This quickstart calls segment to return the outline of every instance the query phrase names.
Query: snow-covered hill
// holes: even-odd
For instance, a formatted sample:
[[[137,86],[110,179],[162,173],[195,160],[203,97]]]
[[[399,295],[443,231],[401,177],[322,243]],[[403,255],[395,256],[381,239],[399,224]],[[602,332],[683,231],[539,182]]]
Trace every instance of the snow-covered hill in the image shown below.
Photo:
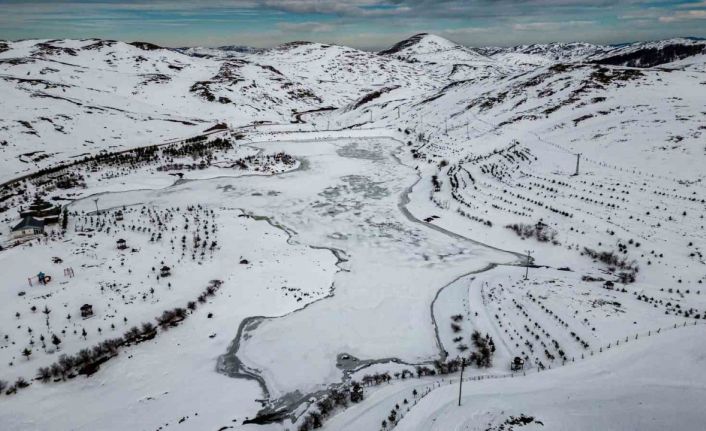
[[[519,70],[522,65],[511,61],[499,62],[485,55],[479,50],[465,47],[438,36],[424,33],[420,33],[402,41],[387,49],[379,52],[380,56],[391,57],[413,63],[422,63],[428,73],[434,73],[452,80],[477,79],[487,79],[491,77],[498,77]]]
[[[679,38],[643,43],[635,43],[623,46],[617,47],[602,53],[593,55],[588,58],[598,64],[646,68],[663,65],[706,53],[706,41],[698,39]]]
[[[589,57],[597,55],[610,50],[610,47],[580,42],[573,43],[560,43],[538,44],[520,45],[512,47],[493,47],[481,48],[481,52],[489,56],[497,57],[502,55],[513,54],[547,60],[553,62],[571,62],[580,61]]]
[[[299,112],[341,107],[386,86],[413,88],[415,93],[422,93],[440,85],[439,80],[404,62],[386,59],[374,54],[343,47],[304,43],[294,43],[233,58],[202,58],[147,44],[96,40],[28,41],[8,42],[0,57],[0,88],[7,112],[0,120],[2,139],[3,179],[77,155],[103,150],[115,150],[162,142],[177,137],[196,135],[217,122],[228,122],[236,126],[258,123],[301,121],[294,116]]]
[[[456,429],[480,422],[490,430],[508,429],[512,425],[520,429],[558,430],[625,429],[659,430],[664,428],[697,429],[705,418],[697,404],[701,400],[706,382],[695,369],[704,365],[701,353],[705,347],[702,343],[704,328],[690,328],[679,334],[652,340],[643,340],[635,345],[579,365],[532,376],[526,379],[489,380],[467,384],[462,401],[463,407],[457,407],[457,386],[447,386],[424,399],[398,426],[397,430],[441,430]],[[584,410],[584,406],[591,406],[590,411]]]

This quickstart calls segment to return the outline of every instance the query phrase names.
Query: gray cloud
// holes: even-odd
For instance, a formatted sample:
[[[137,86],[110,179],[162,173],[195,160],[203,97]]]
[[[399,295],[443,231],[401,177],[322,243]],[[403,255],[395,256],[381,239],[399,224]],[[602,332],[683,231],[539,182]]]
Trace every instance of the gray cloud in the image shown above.
[[[652,39],[682,35],[705,36],[706,0],[346,0],[151,0],[0,0],[0,38],[63,37],[103,37],[121,39],[144,39],[167,45],[234,43],[268,46],[294,39],[307,38],[320,41],[376,49],[384,47],[412,34],[424,31],[438,34],[468,45],[504,45],[518,43],[581,40],[608,43],[647,38]]]

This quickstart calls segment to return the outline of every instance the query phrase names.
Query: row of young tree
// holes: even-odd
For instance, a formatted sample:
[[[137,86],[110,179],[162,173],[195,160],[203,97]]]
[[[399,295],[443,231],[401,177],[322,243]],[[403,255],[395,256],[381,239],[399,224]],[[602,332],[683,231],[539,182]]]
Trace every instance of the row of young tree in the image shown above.
[[[298,431],[308,431],[322,427],[325,420],[339,408],[346,408],[351,403],[360,403],[364,398],[364,393],[363,388],[359,382],[352,382],[351,386],[345,386],[339,389],[332,389],[321,399],[316,404],[315,408],[304,416],[298,428]]]
[[[100,365],[118,355],[120,348],[141,343],[154,338],[157,334],[157,326],[150,322],[144,322],[140,327],[134,326],[127,330],[122,336],[104,340],[90,348],[84,348],[74,355],[62,354],[57,361],[47,367],[40,367],[37,372],[36,379],[47,384],[52,380],[56,382],[74,378],[80,375],[90,376],[99,370]],[[167,310],[155,318],[159,328],[164,331],[176,326],[190,315],[185,308],[178,307],[173,309]],[[197,308],[199,303],[205,303],[208,297],[214,296],[223,283],[219,280],[212,280],[199,296],[198,301],[189,301],[186,308],[193,313]],[[19,389],[30,386],[25,379],[20,378],[13,385],[9,385],[6,381],[0,380],[0,394],[4,392],[8,395],[14,394]],[[58,346],[61,342],[55,335],[57,342],[52,341]]]

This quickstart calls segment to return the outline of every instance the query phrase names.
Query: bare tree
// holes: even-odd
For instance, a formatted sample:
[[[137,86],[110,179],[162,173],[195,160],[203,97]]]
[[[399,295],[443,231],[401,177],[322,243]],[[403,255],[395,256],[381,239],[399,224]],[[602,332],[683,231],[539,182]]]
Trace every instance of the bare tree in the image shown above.
[[[50,368],[46,367],[42,367],[38,369],[38,371],[37,378],[41,381],[45,383],[49,381],[51,377],[52,374]]]
[[[52,343],[57,349],[58,350],[61,343],[61,341],[57,335],[53,333],[52,338]]]

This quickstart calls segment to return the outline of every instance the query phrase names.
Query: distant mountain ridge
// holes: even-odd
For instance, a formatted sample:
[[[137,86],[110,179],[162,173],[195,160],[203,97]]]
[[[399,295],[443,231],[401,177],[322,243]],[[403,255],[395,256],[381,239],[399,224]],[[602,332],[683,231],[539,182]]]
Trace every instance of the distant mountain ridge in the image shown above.
[[[174,48],[174,50],[183,54],[196,57],[212,57],[248,54],[250,54],[262,51],[262,49],[241,45],[224,45],[226,46],[212,47],[214,48],[206,47],[184,47]]]
[[[430,33],[419,33],[377,53],[336,45],[308,42],[291,42],[268,50],[234,45],[217,48],[166,48],[147,42],[126,42],[97,39],[47,39],[0,42],[0,87],[7,108],[0,119],[0,143],[0,158],[18,169],[46,166],[60,151],[84,152],[86,148],[116,148],[190,134],[198,126],[230,121],[239,126],[255,122],[280,123],[304,121],[297,113],[337,109],[348,114],[350,125],[370,121],[370,112],[404,104],[414,111],[418,105],[458,91],[457,105],[484,107],[502,106],[506,113],[520,108],[528,118],[531,99],[526,100],[525,89],[547,82],[544,99],[553,91],[550,78],[565,70],[576,69],[576,73],[564,73],[562,85],[576,92],[565,97],[569,107],[591,88],[603,88],[603,81],[615,78],[582,66],[622,68],[661,68],[705,71],[704,40],[685,38],[611,46],[577,43],[532,44],[508,48],[469,48]],[[36,166],[16,163],[26,145],[45,152],[36,158]],[[559,105],[531,108],[535,116],[564,111]],[[89,117],[94,128],[87,128],[82,125]],[[530,72],[533,80],[523,82]],[[512,107],[504,106],[504,102],[513,101]],[[139,128],[140,142],[134,136]]]
[[[594,55],[590,60],[596,64],[615,65],[633,67],[652,67],[680,60],[697,55],[706,53],[706,41],[693,38],[677,38],[651,42],[641,42],[618,47],[606,52],[601,55]]]
[[[697,37],[683,37],[652,41],[641,41],[607,45],[602,45],[584,42],[564,42],[540,43],[503,47],[492,46],[470,47],[430,33],[418,33],[376,53],[382,56],[393,56],[403,60],[447,63],[477,61],[486,62],[491,58],[507,60],[511,63],[539,65],[546,61],[555,62],[568,62],[589,61],[597,64],[618,65],[633,67],[652,67],[705,53],[706,39]],[[143,50],[167,49],[187,56],[205,58],[234,57],[290,48],[307,44],[317,45],[312,42],[289,42],[273,48],[258,48],[242,45],[226,45],[215,47],[163,47],[153,43],[141,41],[135,41],[128,44]],[[84,39],[81,41],[94,41],[96,47],[116,44],[115,40]],[[14,41],[0,40],[0,53],[7,51]],[[38,43],[50,44],[58,40],[37,40]],[[324,47],[331,45],[317,44]],[[442,57],[438,56],[443,53],[447,53]]]

